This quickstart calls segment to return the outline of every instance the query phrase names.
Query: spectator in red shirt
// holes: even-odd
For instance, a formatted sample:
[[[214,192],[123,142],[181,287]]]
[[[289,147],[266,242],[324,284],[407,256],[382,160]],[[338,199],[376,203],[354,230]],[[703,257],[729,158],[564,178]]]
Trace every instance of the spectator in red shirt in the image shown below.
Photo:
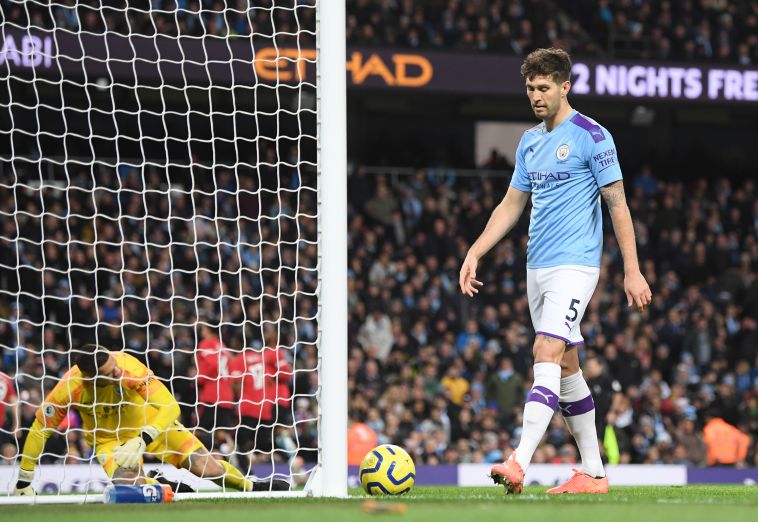
[[[202,431],[207,443],[214,436],[223,440],[225,434],[221,431],[231,430],[237,425],[234,410],[234,396],[229,377],[229,365],[231,361],[231,355],[218,336],[218,330],[204,324],[201,328],[201,340],[198,344],[196,356],[197,364],[198,402],[197,412],[198,416],[198,426]],[[203,436],[198,437],[203,441]]]

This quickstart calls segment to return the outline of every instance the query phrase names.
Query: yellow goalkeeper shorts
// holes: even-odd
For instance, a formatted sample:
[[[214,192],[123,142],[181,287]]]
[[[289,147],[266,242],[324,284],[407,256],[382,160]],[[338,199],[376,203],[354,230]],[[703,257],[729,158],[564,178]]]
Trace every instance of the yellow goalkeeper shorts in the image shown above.
[[[175,422],[172,427],[163,433],[146,448],[146,453],[156,457],[161,461],[179,468],[189,456],[190,454],[204,446],[202,442],[179,422]],[[110,440],[97,443],[95,450],[96,457],[109,477],[111,478],[118,467],[114,461],[115,448],[126,441]]]

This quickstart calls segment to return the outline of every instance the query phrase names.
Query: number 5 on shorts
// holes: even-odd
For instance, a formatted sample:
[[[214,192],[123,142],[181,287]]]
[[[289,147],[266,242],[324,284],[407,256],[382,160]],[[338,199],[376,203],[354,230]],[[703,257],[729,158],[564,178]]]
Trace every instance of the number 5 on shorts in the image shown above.
[[[571,322],[572,322],[576,319],[578,315],[578,311],[575,307],[575,305],[579,304],[580,300],[576,299],[572,299],[569,309],[573,313],[573,317],[567,314],[565,319]]]

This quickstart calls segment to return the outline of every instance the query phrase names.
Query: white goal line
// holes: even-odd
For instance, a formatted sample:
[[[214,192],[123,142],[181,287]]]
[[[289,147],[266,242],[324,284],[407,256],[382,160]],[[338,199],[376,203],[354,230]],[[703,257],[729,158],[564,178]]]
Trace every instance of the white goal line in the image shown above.
[[[195,500],[228,499],[235,500],[248,500],[282,498],[303,498],[314,497],[311,493],[304,491],[264,491],[260,492],[215,492],[193,493],[178,493],[174,495],[173,502],[179,502]],[[0,496],[0,505],[27,505],[31,504],[44,505],[69,504],[100,504],[104,502],[103,493],[79,495],[75,494],[67,495],[38,495],[32,498],[28,496]]]

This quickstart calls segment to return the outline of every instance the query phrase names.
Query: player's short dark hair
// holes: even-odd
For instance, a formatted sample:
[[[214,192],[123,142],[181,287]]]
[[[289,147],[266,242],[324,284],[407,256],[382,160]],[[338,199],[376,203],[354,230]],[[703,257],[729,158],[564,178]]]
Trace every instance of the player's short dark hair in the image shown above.
[[[75,364],[79,368],[83,375],[91,377],[97,375],[98,368],[106,363],[110,354],[105,348],[96,344],[84,344],[72,359]]]
[[[568,53],[562,49],[554,48],[541,48],[532,52],[527,56],[522,65],[520,71],[523,78],[530,80],[536,76],[548,76],[555,82],[559,84],[570,80],[572,67],[571,59]]]

